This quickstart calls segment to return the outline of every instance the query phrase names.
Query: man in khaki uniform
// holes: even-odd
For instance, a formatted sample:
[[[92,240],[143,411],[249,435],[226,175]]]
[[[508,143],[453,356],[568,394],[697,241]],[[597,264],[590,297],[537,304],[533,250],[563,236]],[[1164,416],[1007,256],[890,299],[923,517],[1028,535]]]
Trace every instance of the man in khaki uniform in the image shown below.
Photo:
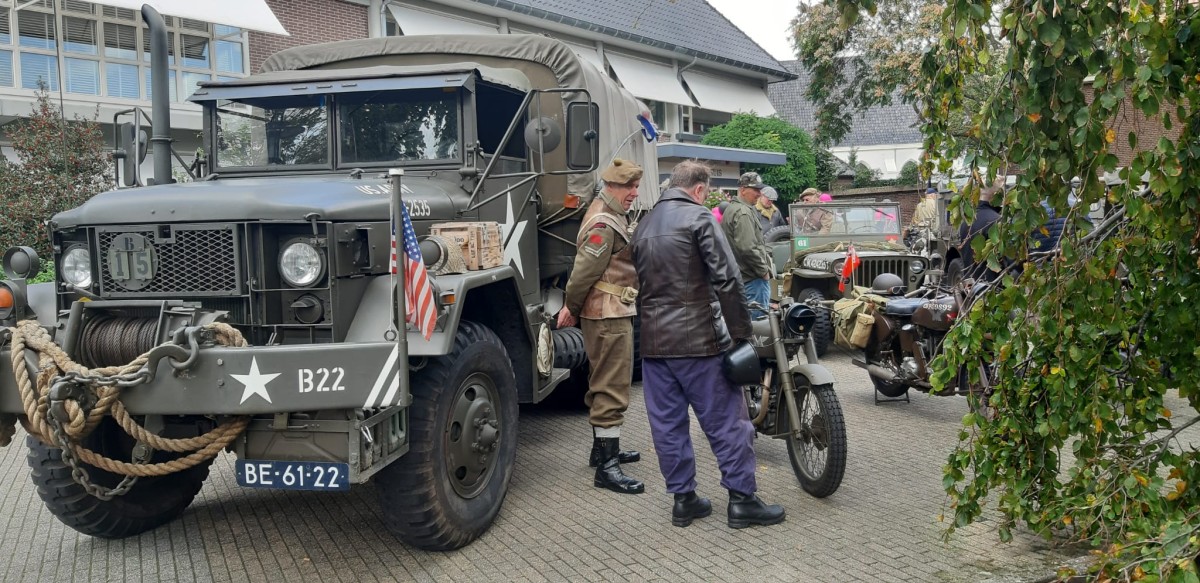
[[[936,232],[940,227],[937,212],[937,203],[938,193],[935,188],[930,187],[926,191],[925,195],[915,208],[911,223],[911,227],[916,228],[925,227]]]
[[[604,187],[585,213],[577,239],[577,252],[571,276],[566,287],[566,304],[557,317],[558,327],[573,326],[579,317],[590,366],[589,388],[585,398],[594,435],[590,465],[597,467],[593,485],[622,493],[638,494],[644,491],[644,483],[622,473],[620,463],[638,462],[640,454],[634,451],[621,452],[619,446],[620,428],[628,405],[633,366],[633,321],[638,282],[629,244],[632,233],[626,214],[637,196],[643,169],[630,161],[616,159],[601,175]]]

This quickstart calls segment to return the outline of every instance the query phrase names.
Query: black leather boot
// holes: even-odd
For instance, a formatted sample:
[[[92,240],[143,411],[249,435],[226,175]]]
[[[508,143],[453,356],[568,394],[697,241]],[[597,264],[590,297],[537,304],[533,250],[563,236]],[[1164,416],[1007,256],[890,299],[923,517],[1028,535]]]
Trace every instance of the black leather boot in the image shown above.
[[[594,438],[593,445],[589,458],[589,467],[597,467],[601,460],[601,447],[599,438]],[[630,450],[625,451],[619,451],[618,456],[618,462],[624,464],[638,462],[641,457],[639,451]]]
[[[597,438],[601,449],[601,458],[595,473],[594,486],[608,489],[618,493],[637,494],[644,492],[644,484],[640,481],[624,474],[619,464],[619,438]]]
[[[686,527],[690,525],[693,519],[706,517],[710,515],[712,510],[711,502],[706,498],[699,498],[694,491],[683,494],[675,494],[672,515],[672,525],[679,527]]]
[[[730,489],[729,494],[728,517],[728,527],[738,529],[756,525],[773,525],[782,522],[785,517],[785,509],[779,505],[769,505],[764,503],[753,494],[745,494]]]

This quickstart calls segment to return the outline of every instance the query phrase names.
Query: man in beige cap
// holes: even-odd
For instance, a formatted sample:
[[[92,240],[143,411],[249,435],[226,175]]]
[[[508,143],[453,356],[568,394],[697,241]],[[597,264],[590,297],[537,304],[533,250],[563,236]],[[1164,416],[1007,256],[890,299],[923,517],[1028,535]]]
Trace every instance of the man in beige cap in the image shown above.
[[[635,451],[619,451],[620,428],[628,405],[633,366],[633,321],[638,283],[629,245],[632,230],[628,222],[627,213],[637,196],[643,169],[630,161],[616,159],[601,175],[604,187],[585,213],[577,239],[577,252],[572,272],[566,287],[565,305],[557,316],[558,327],[574,326],[577,318],[583,319],[581,325],[590,366],[589,387],[585,397],[594,436],[589,464],[597,468],[593,485],[622,493],[638,494],[644,491],[644,483],[623,473],[619,463],[637,462],[641,455]]]

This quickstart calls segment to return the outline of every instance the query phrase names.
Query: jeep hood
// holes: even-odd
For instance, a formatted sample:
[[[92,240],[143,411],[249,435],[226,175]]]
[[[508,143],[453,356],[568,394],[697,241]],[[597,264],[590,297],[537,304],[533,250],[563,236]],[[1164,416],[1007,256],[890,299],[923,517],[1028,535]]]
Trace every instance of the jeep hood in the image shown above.
[[[171,223],[271,220],[288,221],[303,221],[315,214],[318,221],[352,221],[385,220],[389,217],[390,187],[386,180],[374,177],[358,179],[338,175],[334,177],[272,177],[230,178],[108,191],[95,196],[80,207],[60,213],[53,218],[54,228],[114,224]],[[465,206],[468,196],[458,185],[456,173],[447,173],[448,177],[404,176],[403,183],[405,200],[427,200],[430,216],[455,217],[456,203]]]

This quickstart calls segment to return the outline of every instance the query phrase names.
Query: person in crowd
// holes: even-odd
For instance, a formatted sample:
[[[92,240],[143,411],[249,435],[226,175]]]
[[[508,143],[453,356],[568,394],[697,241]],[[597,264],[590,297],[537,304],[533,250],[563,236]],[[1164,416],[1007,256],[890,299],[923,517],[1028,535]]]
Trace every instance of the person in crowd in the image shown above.
[[[826,202],[832,202],[833,198],[830,193],[822,192],[819,197],[819,202],[825,203]]]
[[[729,205],[729,201],[723,201],[711,210],[718,224],[723,223],[723,216]]]
[[[825,209],[817,208],[802,209],[799,215],[800,229],[802,233],[823,235],[829,233],[833,226],[835,218],[833,213]],[[815,188],[808,188],[802,192],[800,199],[804,204],[818,204],[821,200],[821,192]]]
[[[959,239],[962,243],[959,249],[965,276],[985,281],[993,281],[999,274],[987,267],[986,263],[976,264],[972,244],[978,237],[986,238],[988,230],[1000,219],[1000,207],[992,202],[998,194],[1002,198],[1005,185],[1005,178],[1000,176],[990,185],[981,189],[975,219],[970,225],[963,225],[959,232]]]
[[[692,159],[674,166],[670,187],[641,222],[630,246],[640,285],[639,308],[643,362],[643,391],[655,449],[668,492],[674,495],[671,523],[682,528],[712,513],[711,500],[697,496],[695,456],[690,435],[689,405],[695,413],[717,459],[723,485],[729,492],[726,523],[732,528],[782,523],[786,512],[781,506],[764,504],[756,495],[754,432],[742,392],[723,375],[721,365],[724,353],[734,345],[734,339],[744,340],[752,334],[751,320],[743,299],[743,287],[732,249],[711,215],[702,204],[712,175],[708,167]]]
[[[636,494],[644,491],[644,483],[624,474],[620,464],[639,461],[640,452],[619,450],[620,431],[628,405],[633,368],[633,318],[636,314],[637,276],[632,262],[629,242],[632,232],[626,215],[637,196],[643,169],[629,160],[615,159],[601,175],[603,189],[589,207],[583,219],[577,240],[577,251],[571,275],[567,283],[565,305],[557,314],[557,325],[561,328],[574,325],[580,318],[585,348],[590,363],[589,386],[585,398],[594,437],[588,465],[595,467],[594,485],[620,493]]]
[[[778,199],[778,192],[772,187],[766,186],[760,190],[760,196],[755,206],[759,214],[757,218],[764,233],[773,228],[787,225],[784,217],[775,204]]]
[[[931,187],[926,190],[925,194],[915,208],[913,216],[910,224],[913,229],[925,228],[936,232],[939,227],[939,223],[937,209],[938,192],[936,188]]]
[[[770,298],[770,281],[772,268],[770,252],[765,242],[762,229],[758,219],[760,215],[754,206],[761,196],[761,190],[766,187],[758,173],[748,172],[740,176],[737,197],[726,210],[720,226],[732,250],[742,277],[746,301],[764,307],[768,306]],[[765,310],[751,306],[751,314],[756,319],[767,317]]]

